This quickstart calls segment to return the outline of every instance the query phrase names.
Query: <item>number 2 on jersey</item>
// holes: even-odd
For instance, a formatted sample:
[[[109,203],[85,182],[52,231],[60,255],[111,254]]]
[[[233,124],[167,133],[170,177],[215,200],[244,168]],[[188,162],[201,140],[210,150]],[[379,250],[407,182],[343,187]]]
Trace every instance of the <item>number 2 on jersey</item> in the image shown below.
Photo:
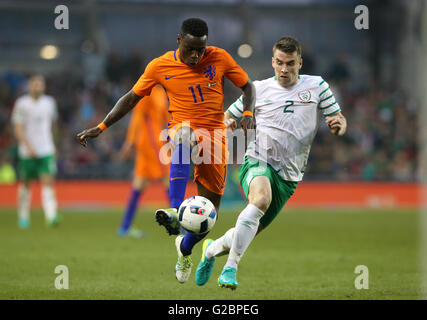
[[[197,99],[195,91],[193,86],[191,86],[188,88],[191,92],[195,103],[199,102],[197,100]],[[195,87],[199,90],[198,91],[200,98],[200,99],[203,103],[204,99],[202,93],[200,84],[199,84]]]
[[[286,104],[283,112],[286,113],[294,113],[294,111],[292,110],[288,110],[288,108],[294,105],[294,102],[289,100],[288,100],[284,102],[286,103]]]

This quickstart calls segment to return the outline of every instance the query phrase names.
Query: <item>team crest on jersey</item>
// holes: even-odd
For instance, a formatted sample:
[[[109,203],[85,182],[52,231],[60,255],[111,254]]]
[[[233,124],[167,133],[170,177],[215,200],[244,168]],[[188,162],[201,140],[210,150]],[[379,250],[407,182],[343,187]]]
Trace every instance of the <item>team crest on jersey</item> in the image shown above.
[[[207,67],[205,67],[203,68],[205,75],[205,77],[209,78],[209,80],[211,80],[215,77],[216,73],[216,67],[211,65]]]
[[[298,92],[298,96],[301,101],[301,102],[305,103],[309,102],[311,98],[311,94],[310,90],[306,89],[308,90],[305,90]]]

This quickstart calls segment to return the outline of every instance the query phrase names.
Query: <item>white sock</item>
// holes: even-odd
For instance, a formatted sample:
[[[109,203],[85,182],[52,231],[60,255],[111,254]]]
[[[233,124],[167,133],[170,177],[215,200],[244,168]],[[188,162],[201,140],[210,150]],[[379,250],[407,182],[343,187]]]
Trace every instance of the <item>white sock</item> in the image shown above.
[[[235,229],[234,227],[230,229],[222,236],[209,245],[208,249],[207,249],[205,254],[208,259],[212,259],[213,257],[217,257],[228,253],[231,247]]]
[[[57,205],[55,194],[53,187],[49,186],[42,186],[41,191],[42,201],[42,205],[45,215],[46,219],[50,221],[56,217]]]
[[[243,255],[254,238],[258,229],[259,221],[264,214],[265,213],[252,204],[248,204],[248,205],[240,214],[237,220],[233,239],[228,258],[225,267],[229,266],[237,269],[238,264]]]
[[[30,212],[31,196],[31,192],[30,188],[26,187],[27,186],[21,184],[18,188],[18,217],[21,219],[29,219],[30,217]]]

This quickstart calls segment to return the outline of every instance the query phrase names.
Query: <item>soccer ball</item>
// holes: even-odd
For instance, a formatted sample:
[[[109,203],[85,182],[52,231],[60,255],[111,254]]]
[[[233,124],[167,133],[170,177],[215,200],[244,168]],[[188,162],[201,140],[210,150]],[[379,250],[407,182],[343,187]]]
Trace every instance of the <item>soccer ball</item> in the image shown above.
[[[204,197],[200,196],[193,196],[184,200],[180,206],[178,210],[178,215],[179,221],[181,225],[185,230],[195,234],[202,234],[207,232],[211,230],[215,223],[217,218],[217,214],[214,206],[210,200]]]

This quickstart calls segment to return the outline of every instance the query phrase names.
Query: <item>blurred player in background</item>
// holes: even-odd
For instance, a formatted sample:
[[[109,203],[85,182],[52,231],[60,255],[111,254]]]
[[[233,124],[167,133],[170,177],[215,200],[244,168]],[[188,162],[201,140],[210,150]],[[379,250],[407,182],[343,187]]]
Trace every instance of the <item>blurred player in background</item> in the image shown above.
[[[235,289],[238,285],[236,275],[239,262],[255,235],[268,226],[278,214],[296,189],[298,182],[302,180],[312,142],[318,127],[318,116],[322,114],[332,133],[340,137],[346,132],[346,120],[327,82],[319,76],[299,75],[299,71],[302,65],[301,48],[299,42],[289,37],[285,37],[276,42],[273,48],[272,66],[276,76],[260,81],[254,81],[257,93],[255,108],[255,115],[257,122],[256,139],[250,143],[239,171],[240,182],[248,199],[249,203],[238,217],[235,227],[230,229],[221,237],[215,241],[208,239],[203,242],[202,258],[196,271],[196,283],[203,286],[208,280],[214,267],[215,257],[228,253],[228,259],[218,280],[220,286]],[[230,128],[236,128],[236,121],[243,115],[241,102],[238,100],[226,110],[225,120]]]
[[[24,229],[30,227],[31,181],[40,179],[41,186],[41,199],[46,221],[49,226],[54,226],[58,223],[57,204],[54,188],[54,179],[56,172],[55,147],[52,130],[54,123],[57,118],[57,109],[55,99],[52,97],[44,94],[45,90],[45,81],[43,76],[39,75],[35,75],[29,78],[28,87],[28,94],[21,96],[16,101],[12,113],[12,121],[15,135],[17,139],[19,156],[18,171],[20,182],[18,188],[18,223],[19,227]]]
[[[128,159],[134,148],[136,152],[134,175],[131,193],[126,210],[124,213],[121,225],[118,231],[119,236],[127,236],[140,238],[145,235],[142,231],[131,227],[136,212],[138,207],[138,202],[143,192],[149,183],[160,180],[163,184],[167,194],[169,171],[169,166],[162,163],[159,159],[160,151],[165,142],[158,139],[162,130],[166,128],[169,120],[167,95],[164,90],[160,85],[156,85],[152,90],[150,96],[140,100],[132,112],[132,116],[130,122],[125,143],[121,151],[121,159]]]
[[[170,184],[169,191],[172,209],[161,209],[156,212],[156,220],[167,229],[169,234],[179,234],[180,228],[177,211],[184,198],[190,171],[190,155],[200,138],[207,139],[211,146],[211,150],[223,150],[220,159],[216,159],[210,150],[198,150],[209,155],[212,163],[202,163],[194,165],[198,194],[211,200],[218,211],[226,180],[227,162],[227,151],[225,135],[218,139],[212,138],[212,132],[216,129],[225,130],[223,109],[224,93],[224,75],[243,91],[243,118],[239,125],[245,130],[254,126],[252,110],[255,99],[255,89],[247,74],[225,50],[207,45],[208,33],[208,26],[202,19],[192,18],[184,21],[177,39],[179,48],[151,61],[133,88],[119,100],[101,124],[96,127],[85,130],[77,135],[80,144],[87,146],[87,138],[94,138],[129,112],[143,96],[150,95],[152,88],[157,84],[161,84],[166,90],[169,100],[169,108],[172,118],[169,124],[169,139],[174,145],[170,170]],[[175,242],[178,258],[175,268],[175,274],[178,281],[182,283],[187,281],[191,272],[192,264],[191,256],[193,246],[206,236],[187,233],[176,238]],[[196,136],[196,129],[205,129],[203,136]]]

